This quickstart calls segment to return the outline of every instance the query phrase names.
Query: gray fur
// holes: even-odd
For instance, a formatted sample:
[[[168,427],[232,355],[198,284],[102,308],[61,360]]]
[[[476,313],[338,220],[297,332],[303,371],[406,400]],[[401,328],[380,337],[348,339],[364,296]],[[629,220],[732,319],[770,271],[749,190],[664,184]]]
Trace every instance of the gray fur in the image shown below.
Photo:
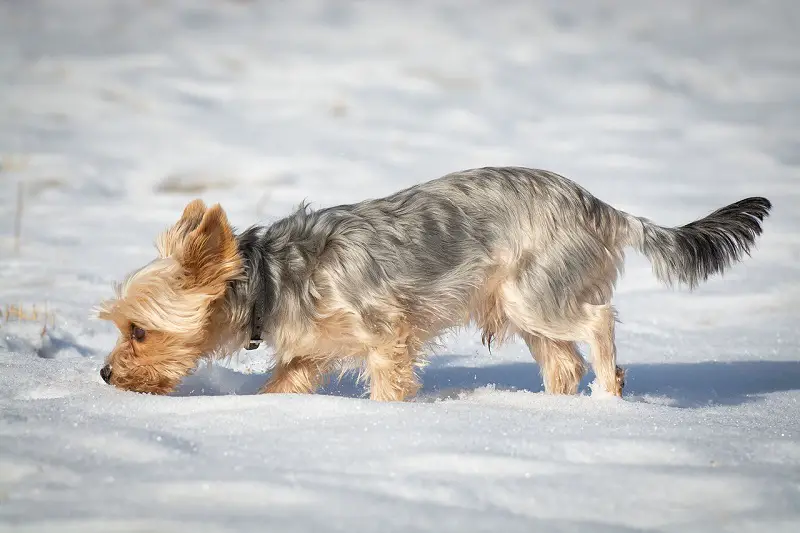
[[[750,252],[756,238],[762,231],[761,223],[771,210],[771,204],[767,199],[755,197],[744,199],[719,209],[701,219],[677,228],[665,228],[657,225],[644,218],[633,217],[629,220],[633,228],[633,238],[631,244],[651,260],[654,272],[658,279],[668,285],[681,284],[693,288],[713,275],[721,272]]]
[[[659,227],[648,221],[614,209],[568,179],[548,171],[514,167],[472,169],[450,174],[379,199],[311,211],[305,206],[268,227],[252,227],[237,236],[246,265],[247,280],[233,282],[227,297],[236,322],[245,330],[254,303],[266,293],[268,311],[262,334],[267,341],[277,324],[295,320],[297,328],[309,327],[306,320],[318,314],[317,302],[330,297],[332,289],[371,329],[391,328],[391,317],[384,316],[378,302],[394,301],[414,327],[432,332],[462,324],[467,314],[491,337],[495,332],[488,318],[472,312],[471,304],[497,270],[502,268],[527,300],[526,320],[516,320],[517,330],[559,338],[575,337],[564,323],[581,317],[583,304],[608,305],[626,245],[640,249],[651,261],[658,279],[666,283],[678,282],[692,287],[709,276],[723,271],[751,248],[771,205],[765,198],[750,198],[723,208],[702,219],[675,229]]]

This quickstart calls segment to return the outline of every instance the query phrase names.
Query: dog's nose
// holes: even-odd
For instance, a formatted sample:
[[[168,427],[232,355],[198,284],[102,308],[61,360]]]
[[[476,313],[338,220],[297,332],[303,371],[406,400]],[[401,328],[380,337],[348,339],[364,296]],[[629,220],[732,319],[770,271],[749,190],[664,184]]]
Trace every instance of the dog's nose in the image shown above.
[[[106,365],[101,369],[100,374],[102,378],[106,383],[110,383],[112,372],[110,365]]]

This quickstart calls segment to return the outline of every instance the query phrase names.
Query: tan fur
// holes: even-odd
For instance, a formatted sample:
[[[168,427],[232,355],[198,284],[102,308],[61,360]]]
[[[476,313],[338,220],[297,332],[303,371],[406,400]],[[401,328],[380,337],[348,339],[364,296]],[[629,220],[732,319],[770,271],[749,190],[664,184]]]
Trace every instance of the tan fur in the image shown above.
[[[207,210],[206,206],[202,200],[196,199],[189,203],[185,208],[180,218],[173,227],[161,234],[155,243],[160,257],[164,258],[173,255],[190,231],[195,230],[202,220],[203,216]]]
[[[110,383],[123,389],[161,394],[170,392],[185,375],[195,367],[198,360],[218,346],[218,337],[226,330],[218,315],[228,281],[241,274],[241,264],[232,230],[220,205],[206,210],[201,201],[190,203],[180,220],[159,238],[158,247],[161,257],[128,277],[116,290],[116,298],[102,303],[98,310],[98,318],[114,321],[120,332],[119,340],[107,360],[113,371]],[[133,326],[144,328],[148,334],[141,342],[132,337]]]
[[[573,342],[553,340],[529,334],[523,332],[522,337],[540,367],[546,390],[555,394],[576,394],[579,384],[586,371],[584,361]]]
[[[320,363],[309,357],[307,358],[299,357],[294,359],[287,364],[278,366],[267,383],[262,387],[261,392],[270,393],[293,393],[304,394],[314,392],[321,384],[325,372],[325,368],[320,366]]]

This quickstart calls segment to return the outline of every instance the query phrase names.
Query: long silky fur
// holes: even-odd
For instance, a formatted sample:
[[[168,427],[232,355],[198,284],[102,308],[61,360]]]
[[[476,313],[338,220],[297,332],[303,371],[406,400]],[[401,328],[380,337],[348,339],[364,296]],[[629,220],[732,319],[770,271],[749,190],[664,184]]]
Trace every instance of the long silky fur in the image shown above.
[[[137,314],[146,313],[149,327],[159,330],[160,324],[180,333],[204,324],[204,351],[192,357],[224,356],[244,347],[250,339],[253,307],[261,298],[267,301],[260,337],[275,350],[276,366],[265,392],[312,392],[332,370],[360,366],[375,400],[396,400],[413,395],[419,385],[416,374],[426,351],[446,329],[476,325],[489,347],[521,335],[541,367],[548,392],[573,393],[585,367],[573,343],[583,341],[589,343],[598,380],[610,392],[621,396],[624,374],[616,365],[612,292],[623,265],[625,248],[631,246],[648,256],[660,281],[692,287],[731,266],[751,250],[772,205],[765,198],[746,198],[678,228],[668,228],[613,208],[567,178],[548,171],[516,167],[486,167],[455,172],[378,199],[314,210],[305,205],[269,226],[253,226],[236,235],[218,205],[207,210],[200,200],[188,205],[180,221],[159,239],[160,262],[171,268],[145,267],[113,307],[118,313],[112,317],[124,330]],[[197,293],[214,299],[197,313],[169,314],[169,309],[195,309]],[[167,287],[157,296],[135,287]],[[222,269],[212,257],[225,258]],[[195,283],[187,289],[186,272]]]

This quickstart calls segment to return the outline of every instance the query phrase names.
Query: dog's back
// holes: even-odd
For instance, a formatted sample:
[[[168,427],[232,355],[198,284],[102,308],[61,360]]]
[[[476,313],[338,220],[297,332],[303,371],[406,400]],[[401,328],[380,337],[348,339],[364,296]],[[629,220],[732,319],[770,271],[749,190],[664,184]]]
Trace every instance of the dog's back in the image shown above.
[[[728,207],[678,230],[658,227],[647,220],[618,211],[567,178],[548,171],[515,167],[486,167],[452,173],[381,198],[309,212],[306,208],[270,227],[269,233],[283,255],[300,246],[295,255],[304,258],[311,249],[319,252],[312,262],[305,263],[323,286],[335,286],[353,309],[367,315],[375,314],[368,308],[377,300],[390,298],[436,330],[454,320],[452,315],[468,316],[473,305],[499,278],[513,276],[519,280],[542,316],[568,314],[585,301],[597,305],[609,301],[628,244],[650,256],[659,279],[685,281],[691,284],[723,269],[747,251],[760,231],[759,220],[769,211],[768,201],[754,198]],[[312,272],[295,267],[295,274],[304,280]]]

